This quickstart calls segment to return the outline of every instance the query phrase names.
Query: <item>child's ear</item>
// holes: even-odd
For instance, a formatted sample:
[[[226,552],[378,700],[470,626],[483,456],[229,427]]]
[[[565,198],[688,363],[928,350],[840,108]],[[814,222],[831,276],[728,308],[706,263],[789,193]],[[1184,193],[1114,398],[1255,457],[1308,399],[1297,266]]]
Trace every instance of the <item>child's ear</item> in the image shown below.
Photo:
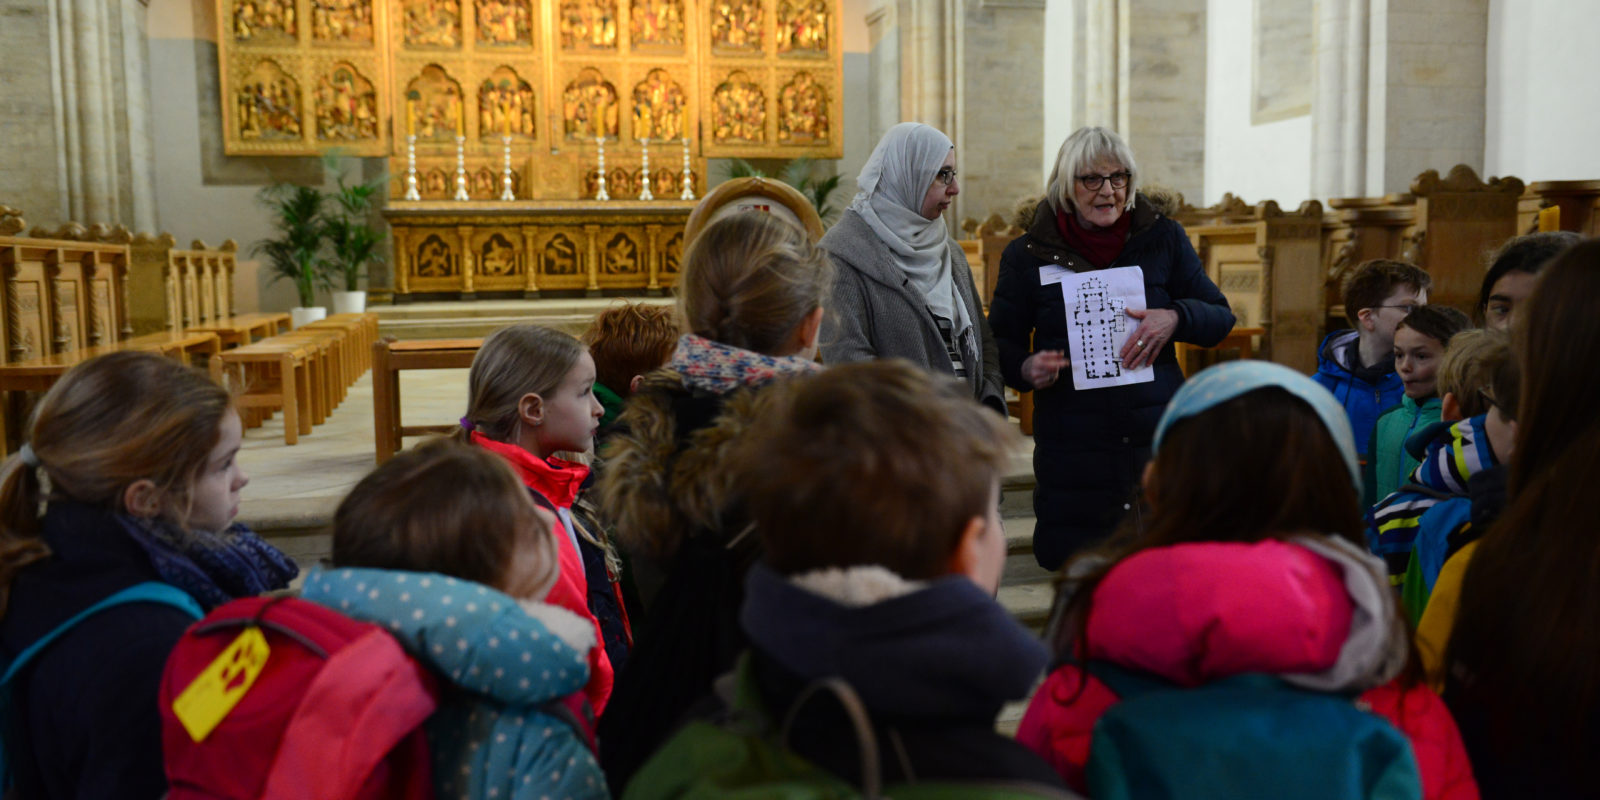
[[[635,375],[630,381],[628,389],[630,395],[637,392],[644,379],[644,375]]]
[[[1450,422],[1458,421],[1464,418],[1459,402],[1454,392],[1446,392],[1441,399],[1441,421]]]
[[[1375,312],[1372,308],[1364,308],[1357,311],[1356,318],[1359,326],[1362,330],[1367,331],[1373,330],[1374,326],[1372,319]]]
[[[956,549],[951,555],[949,568],[950,574],[965,575],[987,591],[995,591],[997,587],[985,586],[979,568],[982,557],[982,539],[986,532],[987,522],[983,516],[973,516],[966,524],[961,533]]]
[[[544,413],[542,398],[538,394],[529,392],[520,398],[517,405],[519,417],[522,423],[529,426],[537,426],[542,424]]]
[[[125,490],[123,496],[123,507],[132,515],[145,518],[154,518],[160,514],[162,503],[161,493],[155,483],[148,479],[139,479],[128,486]]]

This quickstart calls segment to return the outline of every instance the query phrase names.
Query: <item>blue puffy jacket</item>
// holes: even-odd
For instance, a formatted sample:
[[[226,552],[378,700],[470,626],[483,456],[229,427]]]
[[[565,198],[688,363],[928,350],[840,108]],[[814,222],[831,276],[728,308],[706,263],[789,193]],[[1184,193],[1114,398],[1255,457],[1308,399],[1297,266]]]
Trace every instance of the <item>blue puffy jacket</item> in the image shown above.
[[[1333,393],[1345,409],[1351,423],[1354,440],[1364,464],[1369,455],[1366,451],[1377,419],[1383,411],[1401,402],[1404,392],[1403,382],[1393,368],[1374,381],[1358,375],[1355,366],[1358,361],[1357,349],[1359,334],[1356,330],[1341,330],[1329,334],[1320,346],[1318,368],[1312,379]]]

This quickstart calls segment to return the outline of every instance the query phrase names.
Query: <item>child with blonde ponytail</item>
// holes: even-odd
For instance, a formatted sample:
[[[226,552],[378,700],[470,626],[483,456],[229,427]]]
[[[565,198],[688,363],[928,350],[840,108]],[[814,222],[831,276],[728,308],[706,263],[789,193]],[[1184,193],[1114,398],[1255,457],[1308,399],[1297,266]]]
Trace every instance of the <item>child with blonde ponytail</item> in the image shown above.
[[[81,797],[155,798],[166,794],[157,688],[167,656],[187,626],[206,611],[230,600],[285,587],[298,571],[293,561],[233,521],[246,477],[235,461],[243,430],[229,394],[202,374],[154,353],[118,352],[87,361],[68,372],[40,402],[26,433],[27,443],[0,468],[0,706],[5,759],[15,796],[34,798]]]

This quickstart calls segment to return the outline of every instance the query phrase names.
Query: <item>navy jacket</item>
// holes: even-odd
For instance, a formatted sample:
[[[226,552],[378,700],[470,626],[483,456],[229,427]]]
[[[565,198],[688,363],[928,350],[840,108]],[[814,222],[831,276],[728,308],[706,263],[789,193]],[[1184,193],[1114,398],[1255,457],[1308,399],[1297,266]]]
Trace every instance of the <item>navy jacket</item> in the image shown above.
[[[1154,382],[1077,392],[1068,376],[1034,394],[1036,558],[1043,567],[1056,570],[1073,553],[1107,535],[1127,512],[1159,418],[1184,379],[1171,342],[1156,357]],[[1095,268],[1069,247],[1057,229],[1053,211],[1042,201],[1027,233],[1012,242],[1003,253],[989,320],[998,344],[1005,383],[1025,392],[1033,388],[1021,375],[1021,363],[1034,352],[1054,349],[1070,353],[1064,298],[1057,284],[1040,285],[1040,267],[1058,265],[1081,273]],[[1173,339],[1208,347],[1222,341],[1236,322],[1224,296],[1207,275],[1182,226],[1152,209],[1142,197],[1134,208],[1130,236],[1112,267],[1137,266],[1143,270],[1148,308],[1176,310],[1180,319]]]
[[[146,602],[113,607],[78,624],[40,654],[14,682],[6,738],[18,796],[33,798],[113,797],[156,798],[166,794],[158,703],[159,684],[167,657],[192,619],[176,607]],[[8,660],[76,613],[114,593],[138,583],[161,580],[145,552],[126,533],[108,510],[80,504],[52,502],[40,524],[52,555],[23,569],[12,586],[5,616],[0,622],[0,651]]]

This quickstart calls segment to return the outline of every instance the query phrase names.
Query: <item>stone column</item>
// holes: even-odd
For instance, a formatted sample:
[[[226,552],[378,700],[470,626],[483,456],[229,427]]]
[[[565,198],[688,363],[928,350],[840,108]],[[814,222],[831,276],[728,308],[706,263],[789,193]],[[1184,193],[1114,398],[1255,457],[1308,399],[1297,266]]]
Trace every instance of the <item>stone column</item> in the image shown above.
[[[1127,140],[1139,163],[1142,181],[1166,185],[1191,198],[1200,199],[1204,185],[1205,127],[1207,62],[1207,0],[1120,0],[1118,27],[1119,48],[1118,105],[1118,129]]]
[[[1375,196],[1407,191],[1413,178],[1429,168],[1445,172],[1459,162],[1480,171],[1483,163],[1488,0],[1318,0],[1313,109],[1313,195],[1335,197]]]
[[[1043,69],[1045,46],[1043,28],[1045,5],[1044,0],[966,0],[959,38],[961,55],[957,62],[959,112],[954,133],[961,190],[955,201],[952,223],[970,217],[981,219],[994,212],[1005,216],[1021,197],[1041,194],[1044,184],[1039,173],[1039,154],[1043,147]]]
[[[87,223],[121,223],[142,231],[158,228],[154,210],[153,154],[148,117],[149,86],[144,25],[145,7],[136,0],[51,0],[51,24],[58,164],[65,209],[70,219]]]

